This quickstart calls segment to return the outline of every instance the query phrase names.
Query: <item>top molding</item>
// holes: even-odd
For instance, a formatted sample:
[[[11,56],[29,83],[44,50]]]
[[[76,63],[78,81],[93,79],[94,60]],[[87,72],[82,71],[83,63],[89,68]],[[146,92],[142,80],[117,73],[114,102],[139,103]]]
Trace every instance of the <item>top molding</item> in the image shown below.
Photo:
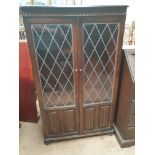
[[[22,16],[25,17],[42,17],[59,16],[105,16],[109,15],[114,16],[119,15],[124,16],[126,15],[126,11],[128,6],[126,5],[105,5],[103,6],[21,6],[20,8],[22,12]]]

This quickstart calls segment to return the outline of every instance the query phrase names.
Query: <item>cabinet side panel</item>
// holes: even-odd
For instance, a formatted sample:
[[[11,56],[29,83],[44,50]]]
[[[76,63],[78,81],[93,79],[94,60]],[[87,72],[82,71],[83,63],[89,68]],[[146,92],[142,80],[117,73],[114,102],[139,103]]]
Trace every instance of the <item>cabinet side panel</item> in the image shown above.
[[[134,127],[135,125],[135,115],[130,114],[129,117],[128,123],[128,127]]]
[[[115,57],[116,57],[115,61],[115,65],[114,80],[113,95],[112,102],[112,106],[110,112],[111,113],[110,118],[110,126],[112,126],[114,121],[115,111],[116,101],[117,99],[118,85],[119,78],[120,68],[122,53],[123,38],[124,34],[124,29],[126,17],[125,16],[121,16],[123,17],[120,17],[119,22],[120,20],[119,33],[118,31],[117,46],[116,53]]]
[[[135,114],[135,100],[132,100],[131,106],[130,109],[130,114]]]
[[[126,61],[124,59],[124,62],[122,70],[122,76],[123,78],[121,79],[120,88],[120,92],[118,102],[118,104],[116,118],[116,125],[118,129],[123,137],[123,138],[125,137],[125,133],[128,125],[128,118],[130,106],[129,102],[130,104],[131,102],[132,88],[133,86],[132,81]]]

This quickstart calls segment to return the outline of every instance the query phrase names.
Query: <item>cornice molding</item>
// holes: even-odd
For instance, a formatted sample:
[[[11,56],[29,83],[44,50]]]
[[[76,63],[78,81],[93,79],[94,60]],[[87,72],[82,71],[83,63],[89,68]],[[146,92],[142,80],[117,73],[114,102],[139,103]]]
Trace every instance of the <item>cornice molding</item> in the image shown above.
[[[23,18],[24,17],[42,17],[59,16],[105,16],[109,15],[113,16],[120,15],[126,15],[126,12],[127,6],[94,6],[76,7],[62,7],[44,6],[22,6],[21,9]]]

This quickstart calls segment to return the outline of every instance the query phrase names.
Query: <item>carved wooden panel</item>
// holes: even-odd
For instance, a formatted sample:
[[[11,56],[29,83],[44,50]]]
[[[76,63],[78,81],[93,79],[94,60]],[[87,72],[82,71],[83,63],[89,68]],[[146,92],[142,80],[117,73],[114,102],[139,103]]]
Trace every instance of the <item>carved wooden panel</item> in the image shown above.
[[[94,128],[95,124],[95,108],[94,107],[92,108],[85,108],[84,111],[84,130],[89,130]]]
[[[76,122],[76,118],[75,113],[76,115],[75,109],[72,109],[68,110],[64,110],[63,112],[64,126],[64,132],[71,132],[76,130],[76,126],[77,126]]]
[[[61,133],[62,129],[61,124],[62,123],[61,120],[60,115],[60,111],[50,111],[52,112],[48,112],[48,116],[50,128],[50,133],[53,134],[57,134]]]
[[[99,110],[99,128],[104,128],[109,126],[109,118],[110,112],[109,114],[110,110],[110,107],[108,106],[101,106]]]
[[[76,110],[75,108],[73,109],[69,109],[57,110],[49,111],[47,112],[49,124],[50,126],[50,134],[54,136],[57,135],[64,135],[62,134],[73,132],[77,132],[77,128],[78,124],[77,123]]]
[[[91,130],[96,129],[105,128],[109,127],[109,123],[110,111],[110,106],[101,106],[97,105],[92,107],[88,107],[90,106],[84,108],[84,114],[83,119],[84,119],[83,123],[84,127],[84,130]]]

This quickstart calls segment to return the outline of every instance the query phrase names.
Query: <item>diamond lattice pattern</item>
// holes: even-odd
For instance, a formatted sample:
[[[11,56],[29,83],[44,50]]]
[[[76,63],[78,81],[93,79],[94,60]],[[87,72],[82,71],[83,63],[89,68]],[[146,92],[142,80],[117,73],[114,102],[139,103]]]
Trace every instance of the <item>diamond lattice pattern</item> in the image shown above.
[[[108,23],[104,24],[93,23],[89,24],[83,24],[84,44],[83,42],[84,60],[84,69],[83,67],[84,75],[84,84],[83,88],[84,94],[84,104],[93,104],[107,102],[111,102],[112,100],[113,80],[114,76],[115,62],[115,58],[117,39],[118,30],[119,24],[117,23]]]
[[[72,48],[72,25],[68,24],[32,24],[31,27],[34,42],[37,61],[38,63],[39,73],[41,81],[42,93],[45,105],[48,106],[53,107],[57,107],[70,105],[74,105],[74,94],[73,73]]]

